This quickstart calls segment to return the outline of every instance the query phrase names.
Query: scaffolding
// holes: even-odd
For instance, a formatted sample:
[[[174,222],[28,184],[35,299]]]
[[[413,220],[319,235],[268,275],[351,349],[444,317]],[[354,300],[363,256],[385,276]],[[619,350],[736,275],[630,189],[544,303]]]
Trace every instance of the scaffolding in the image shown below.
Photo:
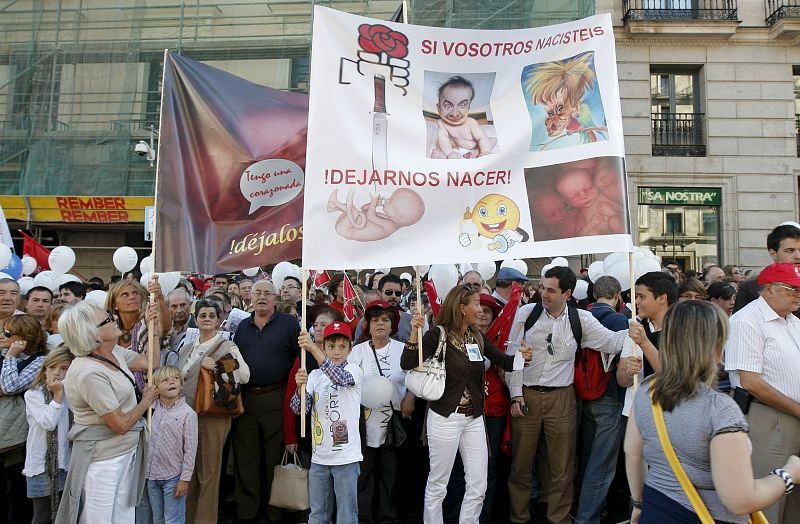
[[[173,0],[0,0],[0,195],[153,195],[154,170],[146,159],[135,154],[132,146],[140,140],[148,140],[158,121],[163,50],[167,48],[261,84],[285,90],[307,91],[308,82],[312,0],[177,1]],[[410,23],[435,26],[480,29],[507,29],[536,26],[577,19],[594,13],[594,0],[409,0]],[[373,0],[351,1],[327,0],[315,4],[378,19],[390,19],[400,0]]]

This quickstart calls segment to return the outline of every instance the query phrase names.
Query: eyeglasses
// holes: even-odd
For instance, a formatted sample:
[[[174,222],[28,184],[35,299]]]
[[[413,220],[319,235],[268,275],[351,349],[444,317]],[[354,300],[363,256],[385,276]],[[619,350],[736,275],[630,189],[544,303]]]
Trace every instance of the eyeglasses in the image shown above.
[[[800,287],[795,287],[780,283],[777,282],[772,284],[776,285],[789,291],[795,295],[796,296],[800,296]]]
[[[268,297],[273,296],[276,294],[271,292],[256,291],[252,293],[253,298],[254,297]]]
[[[381,292],[387,296],[394,296],[398,297],[402,296],[402,291],[398,290],[384,290]]]
[[[554,352],[552,344],[552,338],[553,334],[551,332],[545,339],[548,344],[546,348],[548,352],[551,356],[554,356]]]
[[[114,317],[111,313],[107,311],[106,314],[106,318],[102,321],[95,327],[100,328],[107,324],[115,322],[115,318]]]
[[[5,338],[10,338],[14,336],[14,333],[7,329],[3,329],[3,334]]]

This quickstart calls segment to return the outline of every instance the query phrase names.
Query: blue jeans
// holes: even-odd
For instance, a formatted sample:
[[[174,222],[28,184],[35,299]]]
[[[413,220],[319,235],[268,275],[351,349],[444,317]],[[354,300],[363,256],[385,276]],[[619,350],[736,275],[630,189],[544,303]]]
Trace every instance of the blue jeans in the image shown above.
[[[623,402],[610,392],[595,401],[583,401],[583,419],[584,457],[585,465],[578,510],[575,524],[600,524],[609,489],[615,475],[618,456],[623,436],[622,412]]]
[[[331,493],[335,494],[335,498],[337,514],[336,524],[358,524],[358,479],[360,471],[360,463],[356,462],[342,465],[330,466],[323,465],[312,462],[309,474],[309,487],[310,507],[309,524],[330,524],[333,508]]]
[[[156,480],[148,479],[147,483],[147,487],[154,524],[184,524],[185,520],[186,502],[186,497],[175,497],[175,492],[177,484],[180,479],[180,475],[167,480]]]

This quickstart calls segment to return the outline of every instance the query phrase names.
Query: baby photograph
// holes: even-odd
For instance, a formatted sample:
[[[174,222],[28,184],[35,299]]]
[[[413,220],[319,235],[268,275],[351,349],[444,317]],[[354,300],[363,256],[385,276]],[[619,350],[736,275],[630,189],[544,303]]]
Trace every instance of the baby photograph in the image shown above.
[[[525,179],[533,227],[533,236],[536,241],[555,240],[575,237],[630,233],[627,219],[625,194],[627,185],[623,157],[599,157],[554,165],[525,169]]]
[[[427,129],[425,157],[437,159],[470,159],[499,152],[497,138],[490,104],[496,73],[458,73],[425,71],[424,78],[423,106],[422,110]]]

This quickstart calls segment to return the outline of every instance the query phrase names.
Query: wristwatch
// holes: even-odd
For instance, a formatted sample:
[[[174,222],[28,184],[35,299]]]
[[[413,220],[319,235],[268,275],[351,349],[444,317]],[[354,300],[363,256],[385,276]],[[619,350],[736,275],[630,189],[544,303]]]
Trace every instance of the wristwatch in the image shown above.
[[[794,488],[794,484],[793,479],[786,471],[780,468],[775,468],[769,473],[779,477],[785,482],[786,488],[784,494],[788,495],[792,492]]]

